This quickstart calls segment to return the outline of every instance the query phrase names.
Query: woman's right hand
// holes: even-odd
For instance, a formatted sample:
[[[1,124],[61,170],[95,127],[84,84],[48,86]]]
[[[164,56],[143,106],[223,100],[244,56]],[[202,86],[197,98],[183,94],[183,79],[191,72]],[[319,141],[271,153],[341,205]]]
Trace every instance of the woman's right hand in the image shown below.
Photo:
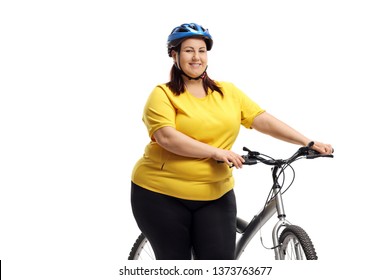
[[[219,162],[223,162],[229,165],[229,167],[233,167],[233,166],[237,168],[242,168],[244,161],[245,161],[242,156],[235,153],[233,151],[216,148],[215,153],[214,153],[212,158]]]

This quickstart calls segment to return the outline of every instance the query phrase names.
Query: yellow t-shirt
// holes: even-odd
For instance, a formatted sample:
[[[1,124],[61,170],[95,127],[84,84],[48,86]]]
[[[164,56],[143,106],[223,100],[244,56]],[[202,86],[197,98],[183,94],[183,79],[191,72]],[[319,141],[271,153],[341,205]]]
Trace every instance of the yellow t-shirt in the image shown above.
[[[250,128],[255,117],[265,111],[254,102],[233,84],[225,82],[216,82],[223,92],[223,96],[219,93],[209,91],[207,96],[203,98],[196,98],[187,91],[178,96],[174,95],[166,85],[160,85],[154,88],[147,101],[144,110],[143,120],[148,130],[151,141],[146,147],[143,157],[136,164],[132,173],[132,180],[135,184],[152,191],[184,199],[195,200],[213,200],[220,197],[233,188],[234,182],[231,169],[225,164],[218,163],[212,158],[192,158],[177,155],[166,150],[157,144],[152,138],[155,131],[162,127],[169,126],[197,140],[222,149],[231,149],[239,133],[240,125]]]

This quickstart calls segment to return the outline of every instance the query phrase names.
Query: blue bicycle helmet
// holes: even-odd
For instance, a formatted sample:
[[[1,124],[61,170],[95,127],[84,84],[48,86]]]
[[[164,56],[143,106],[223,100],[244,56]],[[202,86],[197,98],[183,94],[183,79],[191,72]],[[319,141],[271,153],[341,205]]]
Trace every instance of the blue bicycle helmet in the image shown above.
[[[202,26],[195,23],[190,23],[188,24],[186,23],[174,28],[171,33],[168,37],[167,45],[168,49],[168,54],[171,58],[171,51],[178,46],[179,46],[181,42],[185,39],[192,37],[200,37],[204,39],[206,43],[207,51],[211,50],[213,43],[212,37],[208,31],[209,30],[202,27]]]

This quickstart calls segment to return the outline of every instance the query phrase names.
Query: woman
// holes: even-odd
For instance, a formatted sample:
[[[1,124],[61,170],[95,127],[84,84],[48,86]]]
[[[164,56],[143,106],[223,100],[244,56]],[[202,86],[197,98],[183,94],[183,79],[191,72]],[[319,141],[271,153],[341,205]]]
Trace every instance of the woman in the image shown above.
[[[151,243],[157,259],[190,259],[192,250],[198,259],[233,259],[235,247],[236,204],[233,188],[232,166],[241,169],[244,159],[231,150],[241,125],[291,143],[306,146],[311,140],[268,113],[231,83],[214,81],[207,75],[208,51],[213,47],[213,40],[208,30],[197,24],[191,23],[175,27],[168,38],[168,55],[174,59],[169,83],[156,86],[150,95],[145,106],[143,120],[148,130],[151,141],[146,147],[144,155],[133,168],[131,199],[133,213],[139,227]],[[313,148],[321,153],[332,153],[331,145],[315,142]]]

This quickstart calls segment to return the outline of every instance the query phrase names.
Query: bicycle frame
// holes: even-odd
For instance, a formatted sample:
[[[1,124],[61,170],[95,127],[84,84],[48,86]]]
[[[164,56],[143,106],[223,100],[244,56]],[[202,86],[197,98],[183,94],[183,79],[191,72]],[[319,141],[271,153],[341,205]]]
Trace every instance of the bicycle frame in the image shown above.
[[[308,235],[302,228],[287,221],[282,198],[283,192],[281,191],[284,183],[281,186],[278,181],[281,174],[284,174],[284,169],[292,163],[300,158],[312,159],[320,157],[334,157],[330,154],[321,154],[310,148],[314,145],[313,141],[306,146],[299,148],[290,158],[276,160],[266,155],[248,149],[244,147],[244,151],[249,153],[242,156],[245,160],[243,164],[250,165],[261,163],[272,166],[272,192],[273,196],[268,198],[265,206],[249,223],[237,217],[237,232],[241,235],[237,238],[236,247],[234,258],[239,259],[241,255],[256,234],[270,219],[276,212],[278,220],[274,226],[272,232],[272,236],[273,248],[276,260],[287,259],[294,259],[301,260],[305,259],[316,260],[318,258],[313,245]],[[144,250],[147,240],[145,236],[141,233],[134,244],[130,252],[128,259],[138,259]],[[147,256],[154,257],[153,250],[151,247],[151,253],[146,252]],[[197,257],[193,255],[193,260]],[[285,228],[280,232],[283,227]]]
[[[260,212],[249,222],[241,232],[241,236],[237,242],[236,246],[235,257],[236,261],[244,251],[246,247],[252,239],[257,233],[268,221],[276,212],[278,215],[278,221],[275,225],[273,229],[272,236],[274,248],[275,257],[276,261],[281,259],[279,242],[278,238],[280,230],[283,227],[291,224],[284,218],[286,217],[283,203],[282,194],[280,190],[281,188],[278,182],[277,177],[279,166],[272,167],[273,187],[272,187],[274,196]],[[238,218],[240,223],[245,223],[244,221]]]

